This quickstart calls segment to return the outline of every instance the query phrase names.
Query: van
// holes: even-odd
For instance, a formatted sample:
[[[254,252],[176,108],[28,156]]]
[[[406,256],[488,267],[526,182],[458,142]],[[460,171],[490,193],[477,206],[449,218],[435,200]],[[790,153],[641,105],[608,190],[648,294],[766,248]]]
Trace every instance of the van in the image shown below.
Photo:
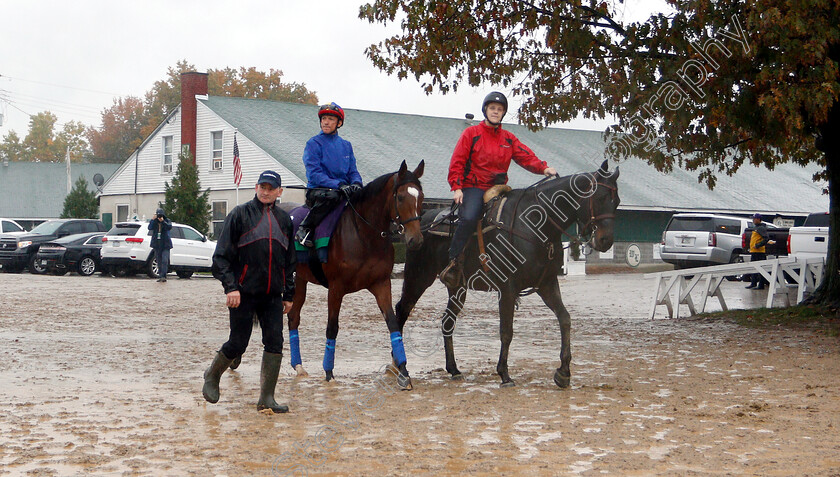
[[[742,261],[742,234],[752,222],[749,218],[699,213],[680,213],[673,215],[662,234],[661,245],[661,258],[664,262],[673,264],[678,269],[733,263]]]

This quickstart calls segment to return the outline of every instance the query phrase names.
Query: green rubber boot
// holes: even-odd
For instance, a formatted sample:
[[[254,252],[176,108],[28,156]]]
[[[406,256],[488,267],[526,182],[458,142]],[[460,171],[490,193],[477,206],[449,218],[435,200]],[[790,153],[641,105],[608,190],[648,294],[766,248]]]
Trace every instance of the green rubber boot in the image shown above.
[[[205,400],[211,403],[217,403],[220,397],[220,391],[219,386],[221,376],[229,367],[233,360],[228,358],[220,351],[218,351],[213,361],[208,369],[204,372],[204,383],[202,391]]]
[[[262,359],[260,384],[261,390],[257,408],[258,412],[269,408],[274,413],[287,413],[289,409],[288,405],[279,404],[275,401],[274,394],[282,359],[282,354],[269,353],[264,351]]]

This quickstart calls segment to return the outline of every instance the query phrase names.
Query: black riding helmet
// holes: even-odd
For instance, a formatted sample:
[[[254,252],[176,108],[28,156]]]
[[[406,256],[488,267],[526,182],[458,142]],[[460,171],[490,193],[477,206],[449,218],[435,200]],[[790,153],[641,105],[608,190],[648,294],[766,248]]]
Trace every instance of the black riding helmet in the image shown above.
[[[508,108],[508,102],[506,96],[500,92],[495,91],[488,94],[485,98],[482,105],[482,112],[486,120],[487,119],[486,110],[488,103],[499,103],[503,105],[504,109],[504,113],[502,119],[507,112]],[[490,123],[495,126],[499,123]]]

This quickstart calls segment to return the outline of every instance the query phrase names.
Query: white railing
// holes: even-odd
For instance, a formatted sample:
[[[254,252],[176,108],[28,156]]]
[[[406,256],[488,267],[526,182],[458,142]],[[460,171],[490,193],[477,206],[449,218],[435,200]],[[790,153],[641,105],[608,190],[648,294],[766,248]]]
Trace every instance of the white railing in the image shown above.
[[[708,297],[713,296],[717,297],[723,310],[728,310],[720,285],[727,276],[755,273],[761,274],[769,283],[766,308],[772,307],[774,297],[778,294],[783,296],[786,306],[790,306],[789,288],[797,288],[797,303],[802,301],[806,293],[811,293],[821,284],[824,271],[824,258],[814,258],[795,260],[791,258],[784,258],[745,263],[739,263],[645,274],[644,278],[656,278],[656,285],[650,312],[650,319],[654,318],[656,306],[665,305],[671,318],[679,318],[681,304],[687,305],[692,315],[698,312],[690,294],[698,284],[703,282],[699,312],[704,312]],[[675,288],[675,300],[671,300],[671,291]],[[788,284],[788,278],[794,282]]]

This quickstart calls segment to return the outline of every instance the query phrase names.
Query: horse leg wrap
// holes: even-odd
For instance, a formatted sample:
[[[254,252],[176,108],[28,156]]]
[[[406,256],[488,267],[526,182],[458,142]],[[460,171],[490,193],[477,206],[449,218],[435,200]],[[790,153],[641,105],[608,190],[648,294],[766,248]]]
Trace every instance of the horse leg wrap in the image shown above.
[[[403,339],[401,332],[395,331],[390,334],[392,347],[392,351],[393,357],[397,365],[397,366],[405,365],[407,361],[404,348]]]
[[[291,358],[291,365],[293,369],[298,365],[302,364],[302,361],[300,353],[299,335],[298,330],[290,330],[289,335]]]
[[[327,339],[324,355],[323,366],[324,371],[332,371],[334,367],[335,350],[336,344],[336,339]]]

